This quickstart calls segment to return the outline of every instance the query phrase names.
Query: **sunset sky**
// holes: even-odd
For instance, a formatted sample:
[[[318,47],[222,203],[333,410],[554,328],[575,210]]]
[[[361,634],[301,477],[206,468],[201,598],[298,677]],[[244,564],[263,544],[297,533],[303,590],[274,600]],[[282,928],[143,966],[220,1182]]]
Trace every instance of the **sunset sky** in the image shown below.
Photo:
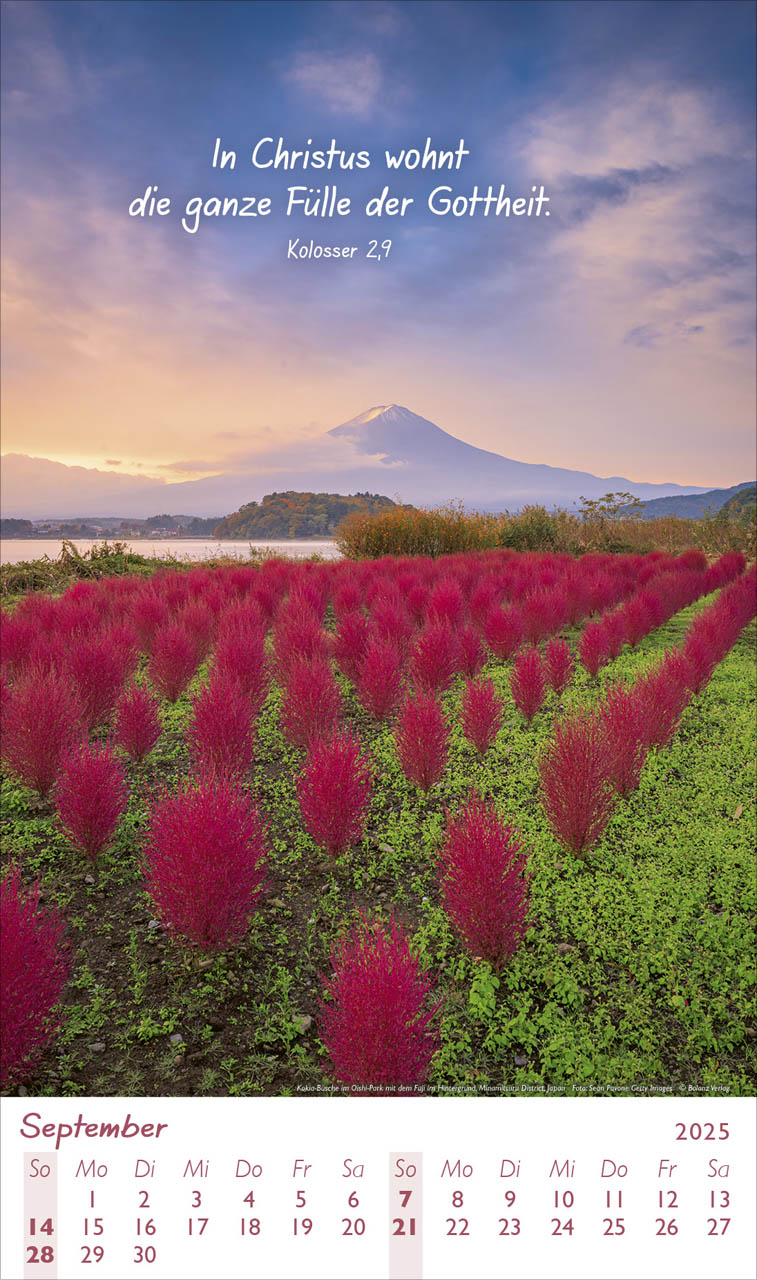
[[[548,3],[408,2],[269,3],[6,0],[4,6],[3,451],[177,480],[253,466],[255,458],[281,457],[372,405],[399,402],[472,444],[518,459],[654,481],[725,486],[754,477],[754,7],[748,3]],[[425,207],[425,194],[441,181],[466,195],[476,183],[520,195],[543,183],[550,198],[550,219],[436,218]],[[385,184],[416,201],[404,219],[283,217],[285,187],[329,183],[359,206]],[[262,136],[283,137],[286,146],[371,151],[368,171],[287,173],[252,168],[250,150]],[[276,207],[270,218],[209,219],[191,236],[179,224],[184,204],[195,195],[271,195]],[[447,148],[463,139],[471,154],[453,174],[385,173],[382,150],[423,145],[426,137]],[[361,246],[349,262],[286,261],[288,239]],[[128,203],[151,183],[173,202],[170,217],[129,218]],[[234,172],[210,168],[215,137],[239,153]],[[372,235],[394,242],[387,261],[361,257]]]

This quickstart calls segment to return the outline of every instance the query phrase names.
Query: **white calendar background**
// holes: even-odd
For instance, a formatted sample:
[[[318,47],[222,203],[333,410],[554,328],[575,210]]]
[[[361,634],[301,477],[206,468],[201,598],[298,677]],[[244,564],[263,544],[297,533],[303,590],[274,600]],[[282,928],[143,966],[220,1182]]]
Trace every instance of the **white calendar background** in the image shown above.
[[[680,1277],[689,1280],[751,1280],[755,1273],[755,1111],[751,1099],[150,1099],[12,1099],[3,1099],[3,1278],[50,1277],[256,1277],[319,1280],[452,1280],[458,1278]],[[100,1133],[102,1126],[118,1126],[118,1137]]]

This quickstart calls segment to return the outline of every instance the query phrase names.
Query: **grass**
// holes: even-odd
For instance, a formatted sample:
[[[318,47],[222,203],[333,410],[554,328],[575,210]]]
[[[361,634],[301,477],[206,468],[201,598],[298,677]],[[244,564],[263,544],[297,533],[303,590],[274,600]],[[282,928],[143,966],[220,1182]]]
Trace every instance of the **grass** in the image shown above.
[[[5,608],[11,609],[27,592],[38,591],[59,595],[75,582],[117,575],[135,574],[146,578],[161,570],[186,571],[199,567],[207,568],[230,563],[237,565],[259,564],[270,558],[277,558],[276,553],[250,544],[247,558],[221,553],[195,560],[188,556],[179,556],[168,550],[163,556],[147,555],[130,549],[127,542],[119,541],[98,543],[80,552],[72,541],[64,539],[61,550],[56,557],[44,556],[34,560],[0,564],[0,600]],[[319,562],[323,559],[317,551],[310,556],[301,558]]]
[[[588,504],[583,500],[585,509],[578,514],[531,504],[517,513],[496,514],[466,511],[462,503],[452,503],[436,508],[397,508],[381,513],[356,512],[346,517],[336,531],[336,543],[345,557],[358,560],[391,555],[421,555],[436,556],[462,551],[507,547],[519,551],[546,551],[579,555],[589,552],[612,553],[646,553],[655,549],[674,554],[695,547],[714,558],[728,551],[740,551],[752,559],[757,549],[757,530],[753,510],[731,512],[724,510],[696,519],[668,516],[651,519],[628,518],[602,500]]]
[[[274,687],[261,717],[258,755],[251,786],[272,821],[269,889],[243,945],[207,960],[172,944],[156,920],[139,878],[138,857],[150,796],[161,781],[174,782],[187,766],[182,734],[192,689],[169,709],[159,748],[140,766],[130,766],[131,798],[116,843],[94,868],[78,859],[55,829],[49,808],[5,777],[1,784],[6,855],[41,878],[45,899],[65,910],[76,955],[60,1035],[24,1086],[29,1093],[46,1095],[280,1095],[329,1089],[328,1064],[318,1038],[318,1007],[331,941],[354,910],[364,906],[395,915],[412,934],[444,997],[442,1043],[428,1086],[435,1095],[494,1092],[748,1094],[754,1089],[753,943],[754,683],[755,633],[752,625],[686,713],[673,745],[648,759],[638,791],[618,805],[602,840],[584,864],[564,853],[549,831],[538,797],[537,757],[558,711],[594,696],[607,681],[637,675],[681,636],[700,601],[604,670],[596,682],[580,670],[560,703],[550,694],[545,710],[526,727],[508,694],[508,668],[493,661],[485,671],[507,697],[506,725],[482,764],[457,726],[461,684],[443,697],[453,728],[451,758],[443,783],[424,798],[399,772],[390,728],[372,725],[343,681],[348,714],[374,760],[377,778],[366,837],[336,863],[318,851],[302,828],[294,787],[302,755],[285,744],[278,727],[279,691]],[[435,859],[447,805],[454,806],[473,784],[495,800],[503,817],[519,827],[531,846],[533,928],[501,974],[464,951],[439,904]]]

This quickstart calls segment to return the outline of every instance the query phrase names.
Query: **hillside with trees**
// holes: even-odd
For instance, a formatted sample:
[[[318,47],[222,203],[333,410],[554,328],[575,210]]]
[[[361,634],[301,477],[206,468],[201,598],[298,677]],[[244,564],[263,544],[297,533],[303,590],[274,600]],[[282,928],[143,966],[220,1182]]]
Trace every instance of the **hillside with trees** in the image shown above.
[[[751,485],[740,489],[736,494],[725,503],[721,510],[730,515],[748,515],[754,519],[757,506],[757,485]]]
[[[342,520],[350,514],[374,515],[397,509],[397,504],[387,497],[366,492],[350,495],[287,491],[265,495],[260,503],[252,502],[245,504],[236,512],[224,518],[215,528],[215,536],[222,539],[251,539],[331,537]]]
[[[673,516],[691,519],[703,518],[707,513],[716,512],[728,505],[731,510],[730,503],[743,491],[754,487],[754,482],[747,481],[727,489],[715,489],[702,493],[683,495],[676,495],[648,500],[639,505],[638,512],[642,518],[648,520],[666,516]],[[737,502],[736,509],[740,508],[741,504]]]

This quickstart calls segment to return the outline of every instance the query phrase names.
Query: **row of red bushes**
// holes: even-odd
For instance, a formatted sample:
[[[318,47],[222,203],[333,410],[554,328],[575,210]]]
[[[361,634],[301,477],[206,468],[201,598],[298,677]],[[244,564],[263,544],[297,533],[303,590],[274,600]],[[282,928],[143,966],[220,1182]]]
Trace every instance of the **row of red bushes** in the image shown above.
[[[583,857],[602,835],[618,798],[627,796],[637,787],[648,750],[668,746],[692,697],[702,692],[719,662],[725,657],[757,610],[757,580],[753,570],[723,590],[716,601],[693,619],[680,646],[665,653],[658,665],[643,674],[634,685],[614,684],[596,706],[566,715],[555,726],[554,737],[541,762],[542,795],[545,811],[556,836],[572,852]]]

